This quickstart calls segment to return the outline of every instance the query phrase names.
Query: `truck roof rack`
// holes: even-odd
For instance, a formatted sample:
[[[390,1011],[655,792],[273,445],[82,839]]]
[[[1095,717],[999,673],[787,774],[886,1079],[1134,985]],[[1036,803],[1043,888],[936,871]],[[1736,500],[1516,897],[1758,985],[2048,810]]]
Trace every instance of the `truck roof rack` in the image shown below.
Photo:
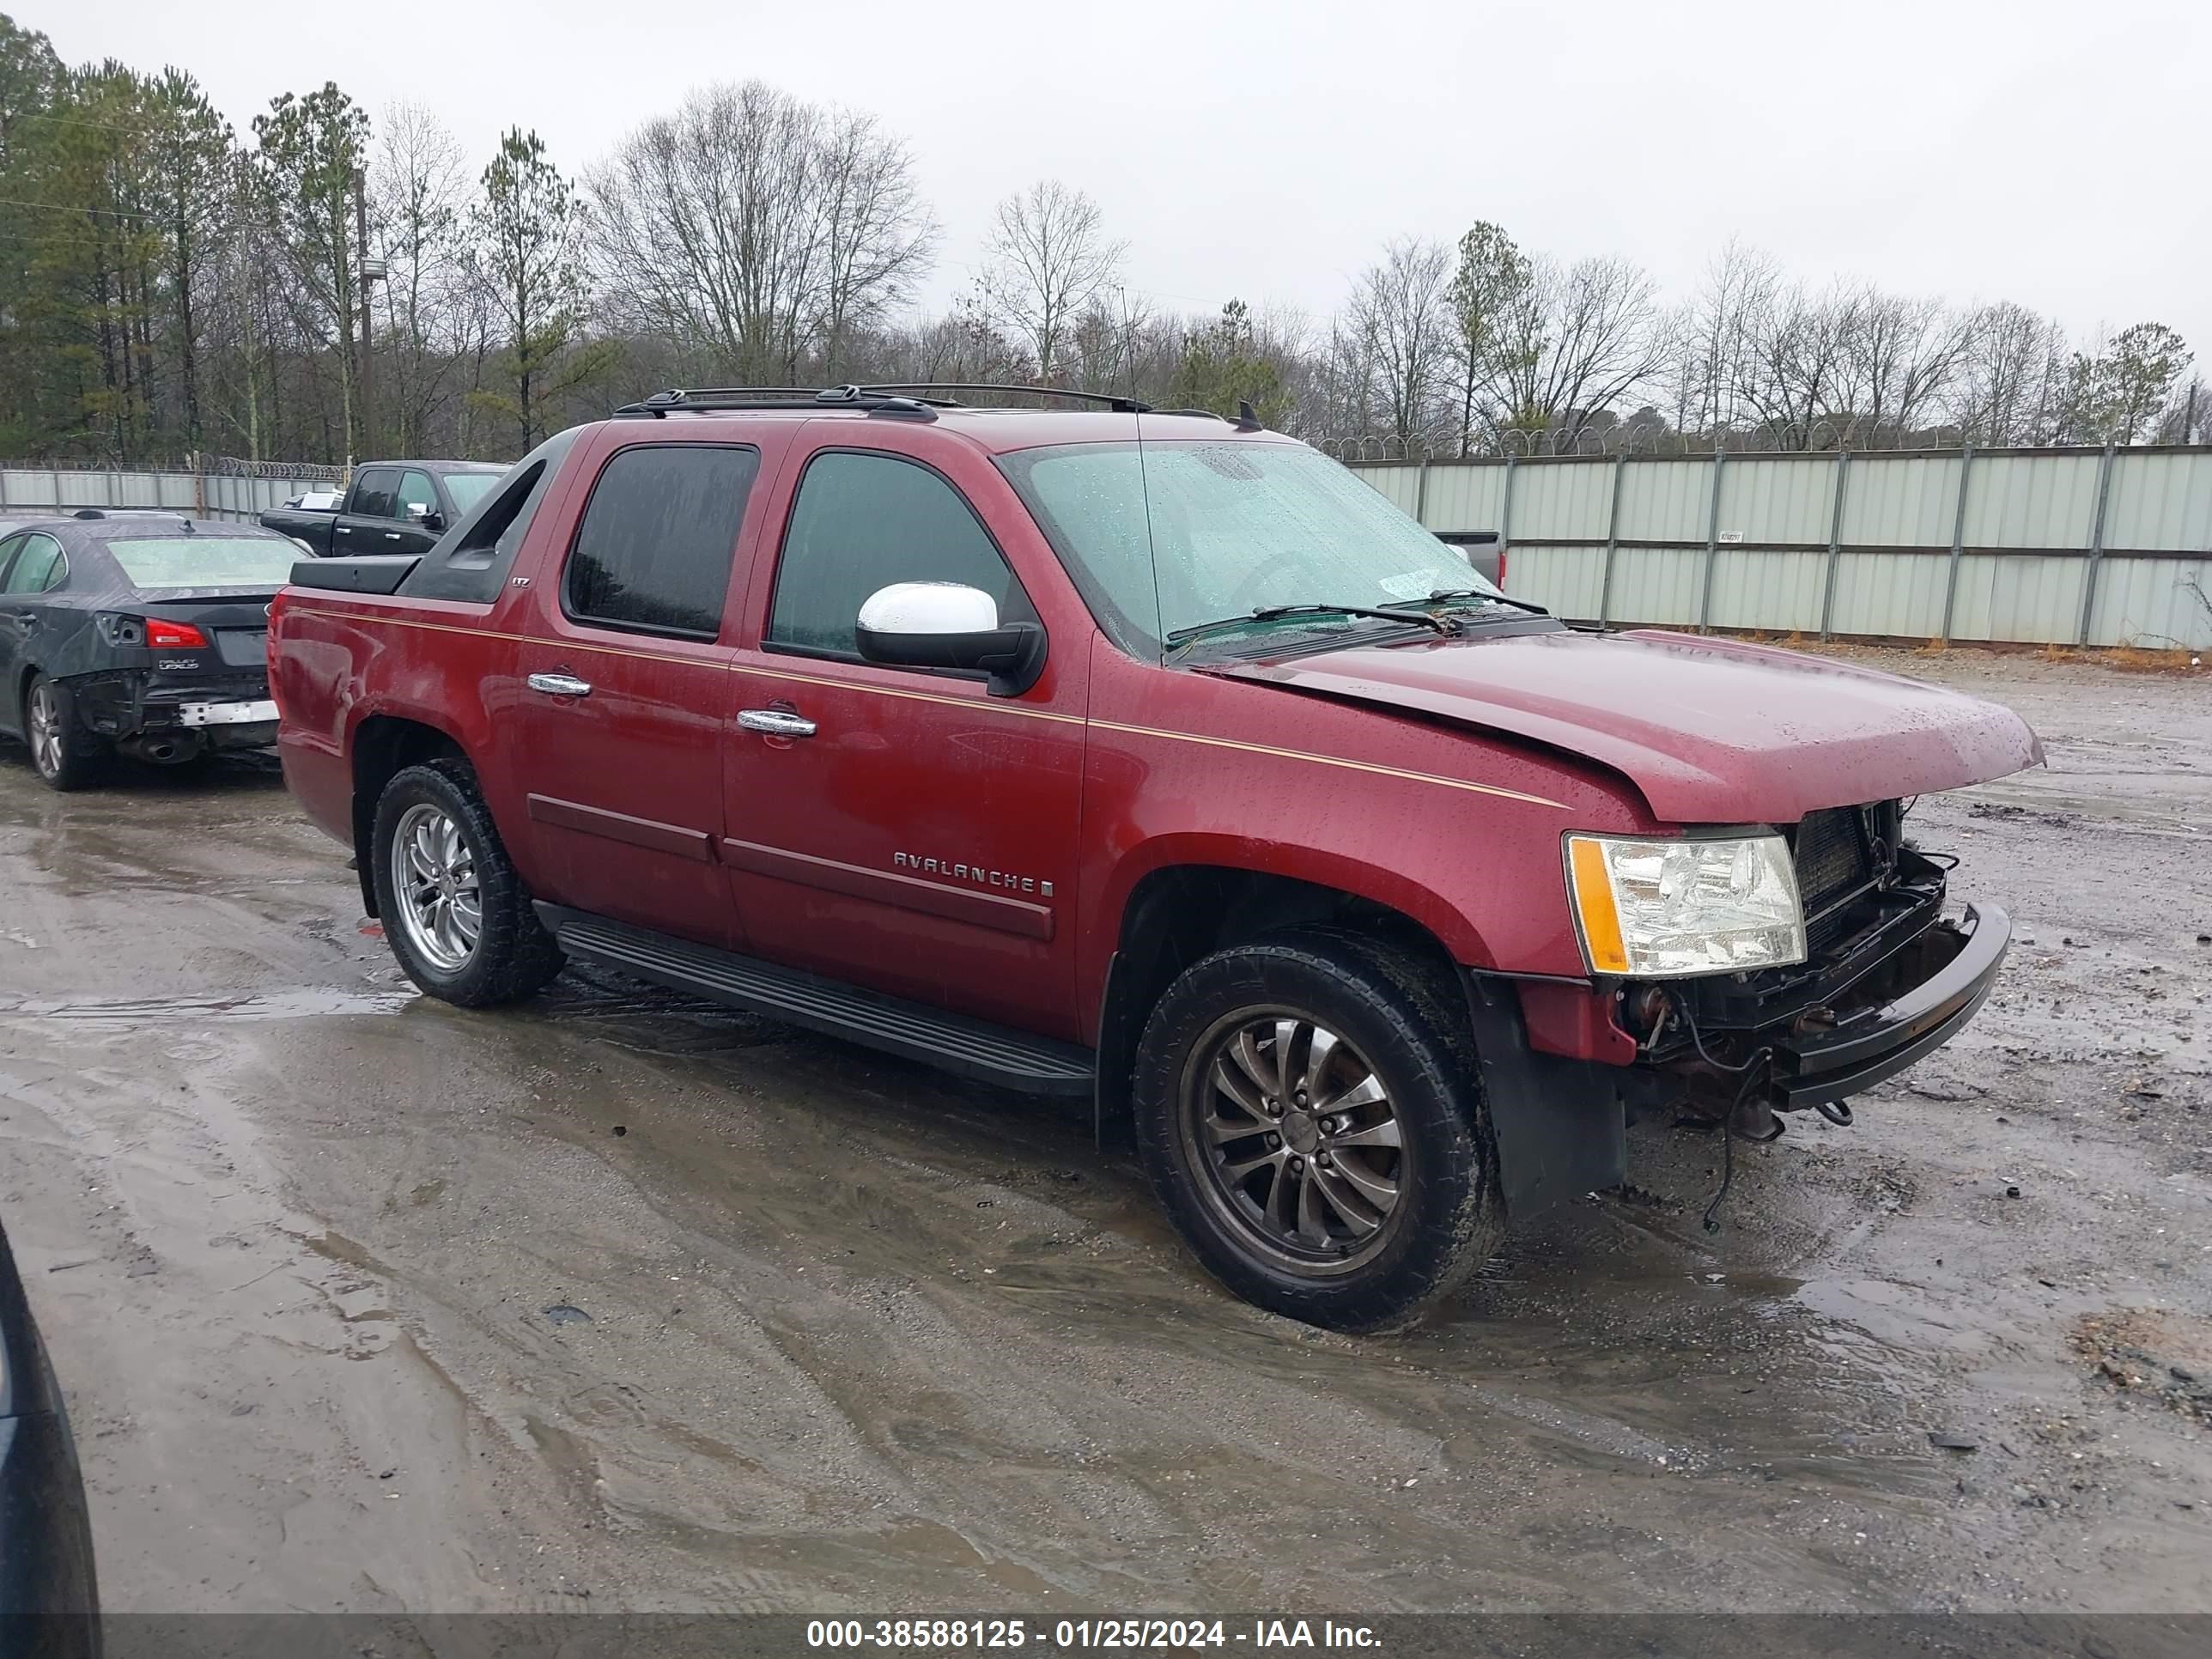
[[[962,392],[1054,398],[1098,404],[1118,413],[1150,413],[1150,406],[1133,398],[1058,387],[998,383],[918,382],[840,386],[823,388],[756,386],[665,389],[614,410],[617,418],[662,418],[672,413],[811,410],[829,407],[856,408],[877,414],[931,421],[938,410],[970,407],[957,398],[930,394]]]
[[[758,387],[672,388],[656,392],[641,401],[617,408],[616,418],[661,418],[672,413],[811,410],[827,406],[862,408],[870,412],[933,420],[935,408],[951,406],[938,400],[878,393],[867,389],[848,386],[830,388]]]
[[[868,385],[853,388],[862,393],[952,392],[972,392],[1056,398],[1101,405],[1115,412],[1141,414],[1152,411],[1151,405],[1132,397],[1060,387],[1009,383],[916,382]]]

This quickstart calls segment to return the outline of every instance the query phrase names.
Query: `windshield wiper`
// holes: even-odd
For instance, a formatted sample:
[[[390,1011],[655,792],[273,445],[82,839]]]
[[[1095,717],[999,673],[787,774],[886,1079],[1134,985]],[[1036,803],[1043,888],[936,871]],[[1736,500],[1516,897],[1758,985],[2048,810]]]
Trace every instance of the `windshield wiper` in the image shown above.
[[[1504,605],[1533,614],[1549,617],[1552,613],[1545,607],[1486,589],[1462,589],[1433,591],[1423,603],[1432,605],[1477,601]]]
[[[1257,607],[1249,611],[1184,627],[1170,632],[1165,638],[1170,646],[1180,646],[1214,630],[1255,622],[1267,622],[1293,616],[1322,615],[1358,617],[1425,626],[1446,637],[1455,632],[1454,626],[1439,617],[1420,611],[1392,610],[1352,605],[1310,603]]]

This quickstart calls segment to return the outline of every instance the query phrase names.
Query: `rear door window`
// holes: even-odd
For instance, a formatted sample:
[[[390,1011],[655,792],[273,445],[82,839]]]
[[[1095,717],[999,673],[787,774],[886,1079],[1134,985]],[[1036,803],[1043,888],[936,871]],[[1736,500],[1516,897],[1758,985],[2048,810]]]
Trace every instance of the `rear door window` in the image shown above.
[[[574,620],[607,627],[712,639],[716,635],[747,499],[759,468],[759,453],[751,447],[684,444],[631,447],[617,453],[599,474],[567,562],[562,593],[563,611]]]
[[[924,465],[881,452],[826,451],[811,461],[802,479],[786,536],[767,636],[770,648],[857,659],[856,623],[860,606],[880,587],[904,581],[956,582],[980,588],[997,602],[1001,623],[1036,618],[1010,567],[969,503],[945,478]]]
[[[66,571],[61,547],[53,538],[40,534],[28,537],[6,574],[4,592],[12,597],[41,593],[59,585]]]
[[[361,472],[357,478],[351,511],[362,516],[388,519],[398,516],[396,502],[397,473],[390,468],[369,468]]]

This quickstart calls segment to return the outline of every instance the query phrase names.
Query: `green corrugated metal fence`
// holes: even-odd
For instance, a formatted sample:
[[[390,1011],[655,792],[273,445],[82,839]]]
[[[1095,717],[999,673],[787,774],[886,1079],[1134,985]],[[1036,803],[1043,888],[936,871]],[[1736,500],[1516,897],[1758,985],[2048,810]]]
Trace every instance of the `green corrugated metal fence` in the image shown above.
[[[1618,623],[1972,641],[2212,647],[2212,446],[2155,447],[1802,454],[1753,453],[1687,458],[1589,457],[1353,464],[1354,471],[1432,530],[1498,530],[1509,549],[1510,588],[1569,617]]]

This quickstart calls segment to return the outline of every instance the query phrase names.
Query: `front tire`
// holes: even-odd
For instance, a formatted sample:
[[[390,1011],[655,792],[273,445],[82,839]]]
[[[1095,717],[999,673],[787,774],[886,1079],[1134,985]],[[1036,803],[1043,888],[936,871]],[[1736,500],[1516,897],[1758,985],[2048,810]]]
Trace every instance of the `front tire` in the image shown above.
[[[386,934],[401,966],[424,993],[464,1007],[491,1006],[533,994],[561,970],[563,954],[536,915],[483,802],[472,769],[459,759],[441,759],[404,769],[391,780],[380,797],[371,839],[373,881]]]
[[[70,686],[41,674],[33,676],[25,689],[21,726],[30,750],[33,770],[50,788],[64,793],[81,789],[98,781],[108,758],[107,745],[82,728]]]
[[[1451,1001],[1430,988],[1418,963],[1370,939],[1317,930],[1232,946],[1199,961],[1174,982],[1152,1012],[1139,1046],[1133,1097],[1140,1153],[1165,1208],[1204,1266],[1239,1297],[1289,1317],[1334,1328],[1367,1332],[1411,1324],[1450,1295],[1492,1254],[1505,1226],[1495,1147],[1468,1036],[1451,1028]]]

